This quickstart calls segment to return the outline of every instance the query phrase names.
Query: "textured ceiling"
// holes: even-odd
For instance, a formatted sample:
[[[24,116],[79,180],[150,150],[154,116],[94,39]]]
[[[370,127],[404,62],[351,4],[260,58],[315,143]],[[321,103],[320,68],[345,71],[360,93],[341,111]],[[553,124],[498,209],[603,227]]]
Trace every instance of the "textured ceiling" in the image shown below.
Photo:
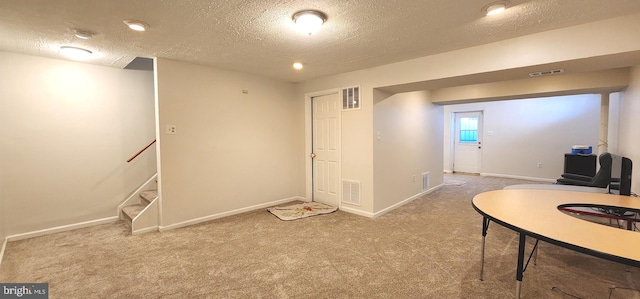
[[[97,55],[87,63],[123,68],[136,57],[162,57],[262,75],[293,82],[299,82],[323,76],[367,68],[544,31],[640,12],[640,0],[510,0],[510,7],[504,14],[487,17],[480,10],[493,0],[327,0],[323,1],[249,0],[208,1],[197,0],[0,0],[0,50],[54,58],[63,58],[58,52],[60,45],[80,46],[91,50]],[[304,9],[318,9],[327,14],[328,20],[318,33],[308,36],[296,31],[290,17],[296,12]],[[150,29],[142,33],[129,30],[123,23],[123,19],[138,19],[150,24]],[[95,32],[96,36],[88,41],[74,37],[74,28]],[[293,61],[302,61],[305,65],[304,71],[296,71],[291,68]]]

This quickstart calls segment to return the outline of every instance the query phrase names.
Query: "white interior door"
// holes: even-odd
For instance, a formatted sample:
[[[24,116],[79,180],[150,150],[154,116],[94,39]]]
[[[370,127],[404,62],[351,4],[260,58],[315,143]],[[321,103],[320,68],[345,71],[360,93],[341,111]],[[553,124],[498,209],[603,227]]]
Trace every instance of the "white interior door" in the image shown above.
[[[312,164],[313,172],[313,200],[319,202],[335,206],[339,206],[340,199],[339,194],[340,166],[339,162],[340,152],[339,148],[340,144],[339,133],[340,125],[339,121],[340,111],[339,98],[337,94],[312,97],[312,111],[313,119],[312,126],[313,138],[312,136],[313,160]]]
[[[462,112],[458,113],[455,113],[454,161],[453,170],[455,172],[474,173],[480,173],[480,165],[482,149],[482,112]]]

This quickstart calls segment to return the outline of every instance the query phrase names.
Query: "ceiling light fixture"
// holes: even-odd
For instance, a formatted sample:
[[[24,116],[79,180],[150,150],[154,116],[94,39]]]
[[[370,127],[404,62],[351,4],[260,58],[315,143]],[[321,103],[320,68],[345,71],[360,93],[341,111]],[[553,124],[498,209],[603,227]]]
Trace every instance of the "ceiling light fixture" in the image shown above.
[[[491,15],[495,15],[501,13],[505,11],[507,7],[507,2],[505,1],[497,1],[499,2],[494,2],[489,4],[483,8],[483,10],[486,14],[487,16]]]
[[[294,22],[299,29],[303,32],[309,35],[316,33],[327,19],[326,14],[316,10],[303,10],[305,11],[300,11],[294,14],[292,18]]]
[[[77,60],[85,60],[89,58],[93,53],[92,51],[82,48],[70,46],[63,46],[61,47],[60,48],[60,53],[72,59]]]
[[[297,70],[301,70],[303,68],[303,64],[299,62],[295,62],[294,64],[293,62],[293,68]]]
[[[95,34],[93,32],[77,29],[75,31],[75,36],[78,38],[87,40],[92,38]]]
[[[123,23],[125,24],[131,29],[135,31],[140,31],[140,32],[144,31],[149,28],[149,25],[143,22],[136,20],[124,20]]]

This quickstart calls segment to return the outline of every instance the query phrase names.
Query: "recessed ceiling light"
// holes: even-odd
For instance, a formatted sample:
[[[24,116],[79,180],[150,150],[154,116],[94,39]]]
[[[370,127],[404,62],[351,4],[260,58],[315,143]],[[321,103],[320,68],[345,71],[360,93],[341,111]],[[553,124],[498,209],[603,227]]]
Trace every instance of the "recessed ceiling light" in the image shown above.
[[[95,34],[92,32],[84,30],[76,29],[75,32],[75,36],[78,38],[88,40],[86,39],[91,39]]]
[[[299,70],[303,68],[303,64],[299,62],[295,62],[293,65],[293,68],[297,70]]]
[[[124,20],[123,22],[131,29],[137,31],[145,31],[148,27],[149,29],[149,25],[143,22],[136,20]]]
[[[300,11],[294,14],[292,18],[294,22],[299,29],[303,32],[309,35],[317,32],[322,25],[327,19],[327,16],[323,13],[319,11],[315,10],[306,10],[304,11]]]
[[[85,60],[89,58],[92,54],[92,51],[82,48],[70,46],[63,46],[61,47],[60,48],[60,53],[72,59],[77,60]]]
[[[497,1],[499,2],[494,2],[487,5],[483,8],[483,10],[486,14],[487,16],[501,13],[505,11],[507,7],[507,2],[505,1]]]

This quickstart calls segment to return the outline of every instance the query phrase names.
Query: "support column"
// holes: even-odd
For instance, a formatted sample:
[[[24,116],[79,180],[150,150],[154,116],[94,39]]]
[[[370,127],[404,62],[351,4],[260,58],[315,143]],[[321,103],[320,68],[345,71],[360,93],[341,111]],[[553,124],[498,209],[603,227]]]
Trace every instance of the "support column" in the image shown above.
[[[597,147],[597,152],[598,156],[603,153],[608,151],[608,137],[609,115],[609,94],[607,93],[605,94],[601,94],[600,124],[599,131],[599,141]]]

